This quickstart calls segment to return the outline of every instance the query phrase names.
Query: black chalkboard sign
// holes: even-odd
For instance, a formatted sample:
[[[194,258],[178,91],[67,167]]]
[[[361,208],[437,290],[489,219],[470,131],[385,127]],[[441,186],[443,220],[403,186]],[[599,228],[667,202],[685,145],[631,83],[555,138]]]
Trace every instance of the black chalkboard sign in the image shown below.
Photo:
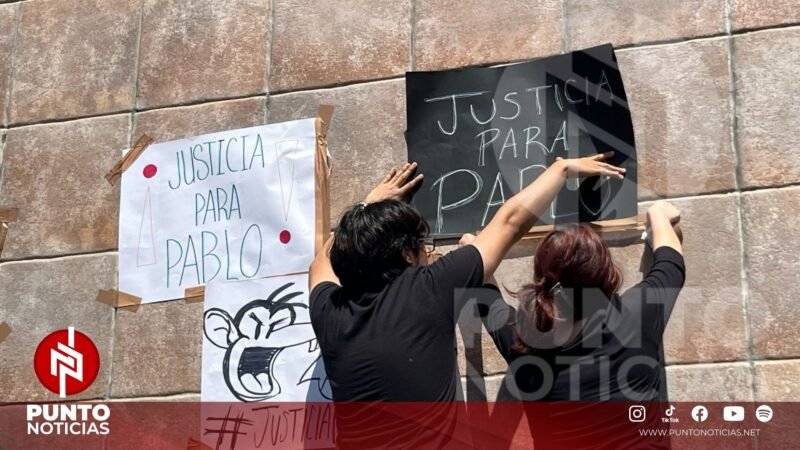
[[[531,182],[559,157],[578,157],[614,150],[616,155],[608,162],[628,169],[624,181],[598,177],[569,182],[538,223],[547,224],[628,218],[637,215],[636,156],[632,121],[614,51],[610,44],[565,54],[501,67],[428,72],[411,72],[406,74],[407,104],[407,140],[409,161],[416,161],[426,178],[412,200],[428,221],[434,237],[450,237],[482,229],[505,201]]]

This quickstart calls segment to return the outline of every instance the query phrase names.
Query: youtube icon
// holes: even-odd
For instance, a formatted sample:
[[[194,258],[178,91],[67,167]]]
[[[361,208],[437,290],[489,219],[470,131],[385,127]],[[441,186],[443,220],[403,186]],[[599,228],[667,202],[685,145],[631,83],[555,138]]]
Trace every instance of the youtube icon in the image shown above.
[[[744,408],[740,406],[725,406],[723,412],[723,420],[730,422],[738,422],[744,420]]]

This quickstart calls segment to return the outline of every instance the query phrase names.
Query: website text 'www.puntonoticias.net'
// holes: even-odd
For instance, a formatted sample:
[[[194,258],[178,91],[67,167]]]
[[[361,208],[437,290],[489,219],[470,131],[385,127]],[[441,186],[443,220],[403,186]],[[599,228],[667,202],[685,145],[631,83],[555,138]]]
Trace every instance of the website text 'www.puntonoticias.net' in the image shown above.
[[[760,428],[731,429],[725,428],[672,428],[668,429],[640,429],[638,434],[642,437],[723,437],[758,437],[760,432]]]

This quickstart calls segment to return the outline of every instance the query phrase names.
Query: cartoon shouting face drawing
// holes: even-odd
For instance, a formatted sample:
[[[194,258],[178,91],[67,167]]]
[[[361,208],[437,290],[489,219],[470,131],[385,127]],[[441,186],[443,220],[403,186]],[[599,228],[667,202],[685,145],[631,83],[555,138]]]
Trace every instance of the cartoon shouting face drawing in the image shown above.
[[[312,387],[324,398],[331,399],[330,387],[326,376],[316,369],[319,358],[317,341],[310,323],[297,321],[298,309],[308,307],[296,298],[304,294],[290,289],[295,283],[288,283],[279,287],[266,298],[253,300],[242,306],[233,318],[225,310],[214,308],[207,310],[204,315],[204,334],[214,345],[227,350],[222,361],[224,379],[231,393],[241,401],[252,402],[267,400],[280,394],[282,383],[298,384],[317,381]]]

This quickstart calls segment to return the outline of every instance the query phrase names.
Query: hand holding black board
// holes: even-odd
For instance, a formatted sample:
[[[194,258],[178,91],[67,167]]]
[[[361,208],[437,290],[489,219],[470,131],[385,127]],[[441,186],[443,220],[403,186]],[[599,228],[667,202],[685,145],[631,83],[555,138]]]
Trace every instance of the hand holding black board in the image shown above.
[[[616,153],[608,162],[627,169],[625,180],[589,178],[568,183],[539,222],[543,224],[620,219],[637,215],[636,155],[631,115],[614,51],[610,44],[565,54],[496,68],[476,68],[435,72],[411,72],[406,74],[407,108],[407,140],[409,161],[416,161],[425,178],[413,201],[424,215],[435,237],[452,237],[483,228],[506,200],[526,186],[559,157],[570,158],[587,156],[612,150]]]

